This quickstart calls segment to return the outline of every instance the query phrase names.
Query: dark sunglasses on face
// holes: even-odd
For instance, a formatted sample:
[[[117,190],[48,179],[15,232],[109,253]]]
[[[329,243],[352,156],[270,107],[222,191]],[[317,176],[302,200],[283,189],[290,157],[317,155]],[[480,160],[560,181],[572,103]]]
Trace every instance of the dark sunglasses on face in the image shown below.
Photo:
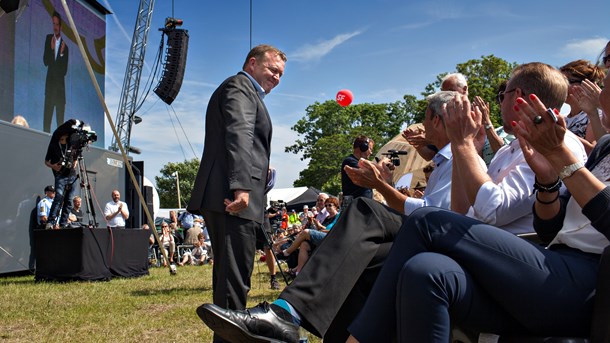
[[[509,93],[513,92],[518,88],[514,88],[514,89],[507,91],[502,91],[498,92],[497,96],[496,97],[497,102],[500,104],[503,102],[505,95]]]

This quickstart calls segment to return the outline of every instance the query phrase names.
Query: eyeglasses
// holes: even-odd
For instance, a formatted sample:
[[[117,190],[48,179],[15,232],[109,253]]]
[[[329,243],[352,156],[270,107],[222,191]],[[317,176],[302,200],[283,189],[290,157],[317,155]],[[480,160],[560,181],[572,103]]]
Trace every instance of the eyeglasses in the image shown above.
[[[327,208],[332,207],[335,205],[333,204],[325,204],[326,209]]]
[[[514,89],[507,91],[499,91],[496,97],[497,102],[498,102],[500,105],[503,101],[506,93],[507,94],[513,92],[518,88],[514,88]]]

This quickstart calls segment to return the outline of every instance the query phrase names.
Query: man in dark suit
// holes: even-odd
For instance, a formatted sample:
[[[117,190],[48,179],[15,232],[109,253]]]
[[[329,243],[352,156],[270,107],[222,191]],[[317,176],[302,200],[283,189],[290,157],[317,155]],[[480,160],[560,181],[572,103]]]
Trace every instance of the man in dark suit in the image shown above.
[[[64,78],[67,72],[69,51],[64,39],[61,36],[61,18],[58,12],[54,12],[52,16],[53,28],[53,33],[46,36],[43,59],[44,65],[48,67],[45,86],[45,94],[44,113],[43,130],[46,132],[51,132],[51,124],[54,108],[56,115],[56,122],[58,127],[64,122],[65,102],[65,82]]]
[[[250,50],[241,72],[225,80],[211,96],[206,113],[206,129],[203,155],[187,211],[203,214],[210,236],[215,258],[213,270],[213,299],[215,304],[223,308],[245,309],[247,294],[250,288],[250,279],[253,268],[256,238],[256,234],[263,222],[265,205],[264,196],[269,164],[272,130],[272,123],[262,98],[279,84],[287,58],[284,53],[270,45],[260,45]]]

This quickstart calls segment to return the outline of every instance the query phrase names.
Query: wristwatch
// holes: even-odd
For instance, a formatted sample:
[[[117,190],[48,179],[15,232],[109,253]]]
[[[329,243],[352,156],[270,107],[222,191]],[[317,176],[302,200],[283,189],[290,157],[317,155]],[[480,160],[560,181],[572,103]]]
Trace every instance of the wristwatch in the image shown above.
[[[559,174],[559,178],[562,180],[571,176],[578,170],[584,167],[584,163],[580,161],[567,166],[566,166],[561,170]]]
[[[493,129],[493,125],[490,123],[488,123],[484,126],[485,130]]]

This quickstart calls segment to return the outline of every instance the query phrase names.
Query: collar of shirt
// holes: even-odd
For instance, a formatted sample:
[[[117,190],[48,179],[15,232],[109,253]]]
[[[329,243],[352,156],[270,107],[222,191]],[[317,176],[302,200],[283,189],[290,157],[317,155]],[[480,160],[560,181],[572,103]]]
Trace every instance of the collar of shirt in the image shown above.
[[[55,51],[54,49],[55,55],[55,59],[57,59],[57,55],[59,54],[61,43],[61,36],[58,38],[56,38],[55,47]]]
[[[436,167],[438,167],[443,163],[448,160],[452,159],[452,154],[450,146],[450,144],[448,144],[445,146],[440,150],[438,152],[433,158],[432,160],[434,163]]]
[[[248,77],[250,79],[258,93],[261,100],[263,100],[266,94],[264,90],[260,85],[251,75],[244,71],[240,71],[240,73],[242,73]]]

